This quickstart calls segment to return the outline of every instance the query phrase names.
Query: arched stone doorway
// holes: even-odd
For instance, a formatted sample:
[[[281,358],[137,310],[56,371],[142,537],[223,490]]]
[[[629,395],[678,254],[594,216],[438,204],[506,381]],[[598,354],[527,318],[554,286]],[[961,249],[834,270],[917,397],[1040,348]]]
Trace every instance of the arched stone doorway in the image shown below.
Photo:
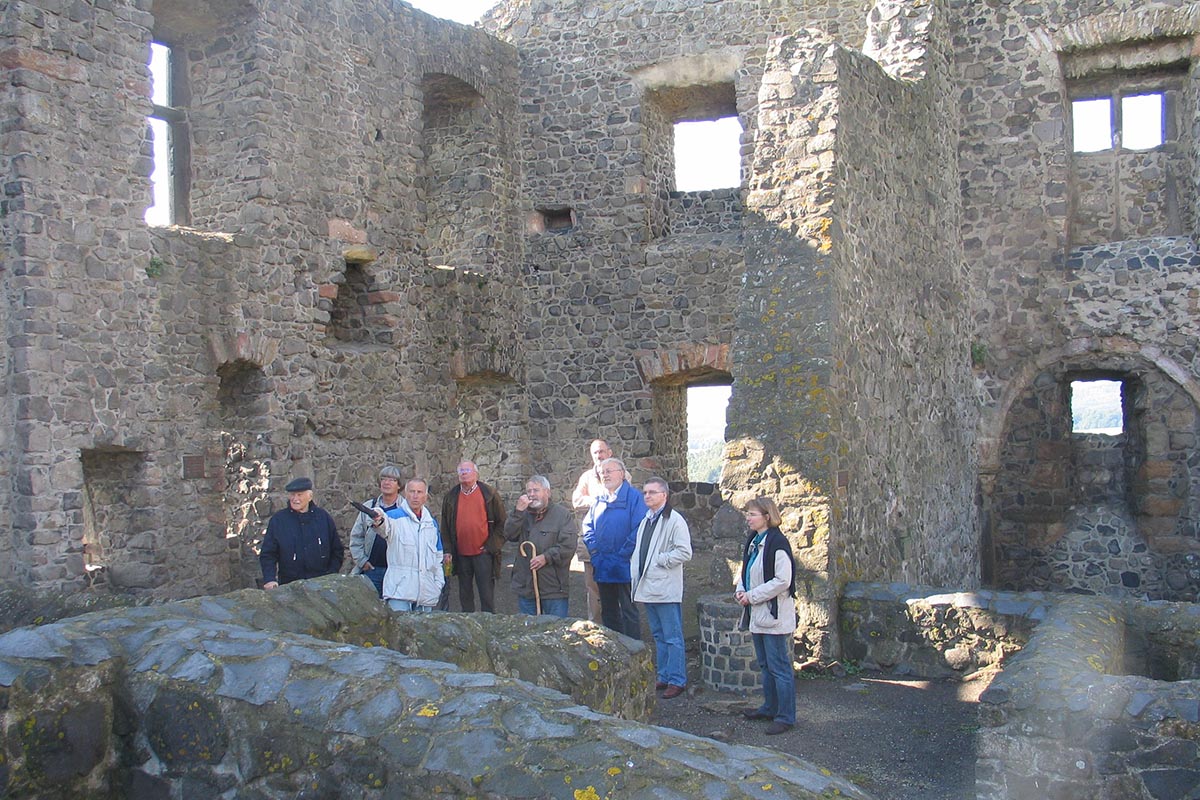
[[[1065,591],[1195,601],[1200,594],[1200,413],[1194,381],[1177,379],[1184,372],[1161,357],[1122,341],[1098,342],[1050,355],[1027,368],[1011,386],[997,419],[1000,425],[983,465],[987,503],[984,576],[987,582],[999,589]],[[1071,382],[1098,378],[1120,382],[1123,425],[1118,433],[1085,433],[1071,429]]]

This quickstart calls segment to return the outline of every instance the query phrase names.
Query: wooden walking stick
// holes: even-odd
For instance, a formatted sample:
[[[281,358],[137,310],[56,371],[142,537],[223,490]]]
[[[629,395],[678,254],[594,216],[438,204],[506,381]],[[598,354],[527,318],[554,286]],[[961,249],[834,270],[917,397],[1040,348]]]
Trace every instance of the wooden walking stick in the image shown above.
[[[542,613],[541,609],[539,588],[537,570],[531,569],[532,578],[535,596],[536,609],[538,616]],[[537,556],[536,546],[530,541],[525,541],[520,544],[519,551],[524,557],[526,554],[526,546],[528,546],[531,552],[527,555],[531,560]]]

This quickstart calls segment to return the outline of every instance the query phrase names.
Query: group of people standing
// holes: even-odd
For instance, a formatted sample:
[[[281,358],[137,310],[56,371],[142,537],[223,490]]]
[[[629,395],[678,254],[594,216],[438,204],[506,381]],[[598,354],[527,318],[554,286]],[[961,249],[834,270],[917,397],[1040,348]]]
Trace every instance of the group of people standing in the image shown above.
[[[364,574],[394,611],[449,610],[449,576],[458,576],[460,608],[474,612],[477,591],[480,611],[494,612],[494,582],[499,577],[501,551],[506,541],[519,543],[510,577],[520,613],[568,617],[569,573],[573,555],[584,562],[588,618],[635,639],[642,638],[637,603],[644,609],[656,650],[656,688],[666,700],[683,695],[687,686],[682,615],[683,565],[693,557],[687,520],[670,506],[668,481],[652,476],[639,490],[629,482],[626,467],[599,438],[589,448],[593,464],[579,476],[571,501],[582,519],[551,499],[551,482],[543,475],[532,475],[509,515],[496,489],[480,481],[476,464],[465,460],[457,466],[458,484],[444,497],[440,526],[427,507],[428,487],[425,480],[413,477],[402,485],[400,469],[389,464],[379,472],[379,494],[363,505],[350,534],[351,572]],[[734,599],[746,608],[742,626],[751,632],[764,685],[764,704],[744,712],[747,719],[771,719],[767,734],[783,733],[796,723],[791,641],[796,624],[794,562],[774,501],[758,497],[743,511],[750,529]],[[296,478],[286,486],[289,506],[272,516],[259,552],[265,588],[342,570],[344,552],[331,516],[312,502],[313,486],[310,478]]]

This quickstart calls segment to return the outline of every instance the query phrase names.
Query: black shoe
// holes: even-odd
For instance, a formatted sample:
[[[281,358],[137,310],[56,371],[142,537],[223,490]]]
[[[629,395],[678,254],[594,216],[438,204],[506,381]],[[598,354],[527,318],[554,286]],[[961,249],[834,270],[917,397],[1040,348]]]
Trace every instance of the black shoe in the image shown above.
[[[668,685],[662,695],[662,699],[672,699],[685,693],[685,687],[677,685]]]
[[[748,720],[764,720],[771,719],[772,715],[765,713],[753,708],[746,708],[741,711],[744,718]]]
[[[655,686],[656,691],[662,691],[667,688],[668,688],[668,684],[666,682],[658,681]]]
[[[765,735],[776,735],[784,733],[792,729],[792,725],[780,722],[772,722],[765,730]]]

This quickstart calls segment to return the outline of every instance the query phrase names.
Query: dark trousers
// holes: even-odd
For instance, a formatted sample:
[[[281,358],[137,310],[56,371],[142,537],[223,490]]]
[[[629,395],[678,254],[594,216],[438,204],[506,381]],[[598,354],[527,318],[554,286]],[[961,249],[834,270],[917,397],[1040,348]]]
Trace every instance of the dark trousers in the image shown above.
[[[641,640],[640,615],[630,596],[631,583],[611,583],[597,582],[600,598],[602,622],[604,626],[637,640]]]
[[[462,612],[475,612],[474,588],[478,588],[480,611],[494,613],[494,557],[489,553],[485,552],[476,556],[459,556],[457,560],[458,566],[459,594]]]

